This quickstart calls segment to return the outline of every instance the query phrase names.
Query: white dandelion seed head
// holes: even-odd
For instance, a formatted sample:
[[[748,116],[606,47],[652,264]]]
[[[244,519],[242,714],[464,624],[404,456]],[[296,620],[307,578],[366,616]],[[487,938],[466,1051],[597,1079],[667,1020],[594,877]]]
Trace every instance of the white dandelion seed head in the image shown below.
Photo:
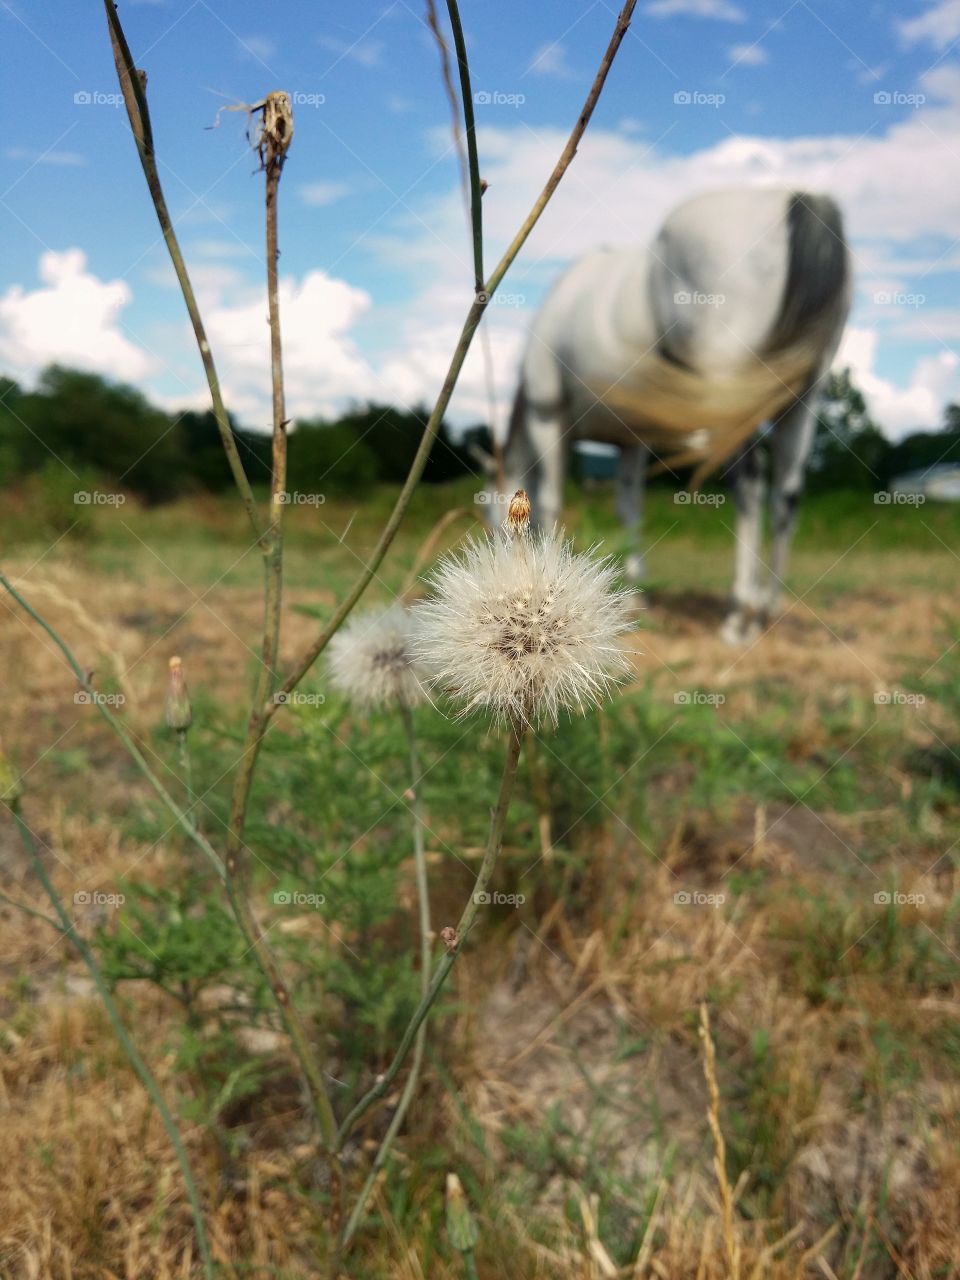
[[[330,642],[328,665],[332,684],[363,709],[403,704],[412,708],[424,699],[425,693],[419,668],[411,648],[412,617],[409,610],[399,603],[378,611],[352,616]]]
[[[442,559],[430,579],[434,594],[412,608],[416,623],[413,650],[429,672],[429,680],[462,704],[462,709],[487,708],[500,720],[556,724],[561,711],[584,713],[630,673],[631,666],[620,637],[633,627],[634,592],[614,589],[615,569],[610,559],[576,552],[557,532],[533,534],[519,540],[502,531]]]

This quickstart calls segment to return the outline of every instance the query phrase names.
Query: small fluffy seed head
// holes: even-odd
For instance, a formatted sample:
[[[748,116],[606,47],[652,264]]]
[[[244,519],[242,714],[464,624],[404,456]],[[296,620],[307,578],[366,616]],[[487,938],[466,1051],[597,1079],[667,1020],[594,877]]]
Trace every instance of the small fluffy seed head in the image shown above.
[[[411,707],[422,701],[425,695],[420,672],[411,649],[411,614],[404,606],[397,604],[375,612],[352,616],[331,641],[329,653],[329,671],[333,685],[364,709],[402,704]]]
[[[417,625],[413,650],[430,672],[429,680],[461,703],[463,711],[486,707],[500,720],[556,724],[561,710],[584,713],[632,670],[620,637],[632,627],[633,592],[614,590],[615,570],[610,560],[576,552],[556,532],[516,538],[506,529],[488,539],[470,543],[464,552],[444,557],[432,576],[433,595],[413,608]]]

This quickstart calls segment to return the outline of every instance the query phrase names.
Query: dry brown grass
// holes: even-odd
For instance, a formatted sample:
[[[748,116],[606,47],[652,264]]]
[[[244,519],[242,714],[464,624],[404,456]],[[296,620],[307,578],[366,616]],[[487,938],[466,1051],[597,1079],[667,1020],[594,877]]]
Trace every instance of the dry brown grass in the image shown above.
[[[460,1011],[442,1047],[470,1112],[484,1133],[485,1156],[464,1136],[461,1110],[431,1073],[397,1162],[426,1225],[420,1238],[398,1225],[385,1194],[376,1205],[386,1230],[362,1239],[353,1275],[453,1280],[462,1273],[435,1251],[435,1198],[423,1159],[470,1167],[489,1198],[479,1206],[482,1278],[734,1280],[937,1278],[960,1275],[960,1086],[922,1046],[959,1012],[955,989],[913,998],[907,972],[849,971],[844,1002],[812,1002],[786,956],[808,923],[795,897],[773,894],[757,909],[689,911],[670,903],[676,875],[707,888],[731,865],[766,870],[776,882],[820,892],[846,848],[867,842],[878,811],[813,816],[748,805],[719,831],[709,814],[691,813],[651,863],[628,834],[614,829],[599,837],[574,902],[549,904],[531,929],[511,930],[501,951],[466,956],[459,977]],[[11,1280],[139,1280],[198,1275],[188,1210],[168,1143],[75,961],[42,925],[3,908],[0,1169],[0,1275]],[[640,664],[661,690],[696,687],[727,692],[730,711],[745,717],[761,712],[764,685],[784,684],[807,695],[785,754],[804,761],[829,748],[823,709],[898,683],[908,661],[921,668],[938,656],[944,601],[927,587],[911,587],[909,555],[893,585],[866,559],[860,589],[824,605],[795,604],[757,647],[735,655],[715,638],[717,599],[679,591],[653,594]],[[33,817],[50,849],[52,876],[68,899],[78,884],[112,884],[121,873],[162,880],[178,854],[164,844],[139,846],[120,833],[120,819],[139,793],[116,746],[73,697],[61,659],[33,630],[10,618],[0,634],[0,665],[9,672],[4,737],[29,775]],[[243,641],[259,625],[259,589],[222,583],[197,603],[189,586],[106,577],[78,562],[57,559],[30,572],[31,594],[86,662],[127,692],[126,720],[141,735],[155,722],[167,658],[182,653],[192,686],[212,688],[229,704],[245,693],[251,657]],[[243,1156],[226,1162],[208,1133],[193,1127],[185,1135],[204,1195],[217,1257],[244,1275],[318,1275],[312,1154],[299,1129],[297,1095],[281,1090],[276,1104],[251,1116]],[[771,1075],[762,1098],[771,1129],[768,1156],[785,1170],[774,1194],[760,1201],[750,1158],[734,1186],[717,1177],[712,1163],[720,1135],[731,1145],[736,1099],[750,1071],[752,1036],[760,1026],[768,1036]],[[628,1266],[614,1263],[591,1187],[598,1169],[633,1187],[649,1188],[647,1224]],[[123,993],[127,1018],[169,1097],[178,1085],[170,1051],[171,1002],[139,989]],[[559,1108],[566,1133],[523,1202],[500,1193],[523,1171],[516,1136],[545,1134]],[[916,1062],[916,1076],[880,1086],[871,1029],[886,1016]],[[7,825],[0,828],[2,889],[43,910]],[[923,878],[929,929],[946,935],[955,879],[948,865]],[[298,651],[316,624],[290,611],[284,654]],[[707,1079],[696,1011],[706,1000],[713,1009]],[[64,774],[55,767],[57,751],[83,748],[89,767]],[[300,588],[287,601],[316,604],[323,593]],[[625,1032],[640,1046],[623,1053]],[[930,735],[910,728],[919,747]]]

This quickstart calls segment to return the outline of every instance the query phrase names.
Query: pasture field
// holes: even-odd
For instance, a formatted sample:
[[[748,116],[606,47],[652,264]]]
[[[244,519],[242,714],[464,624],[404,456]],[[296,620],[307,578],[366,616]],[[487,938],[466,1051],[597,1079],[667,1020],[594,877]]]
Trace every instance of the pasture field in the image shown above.
[[[475,1274],[485,1279],[820,1277],[855,1280],[960,1276],[960,725],[960,507],[876,505],[871,494],[825,494],[803,506],[783,614],[754,647],[734,651],[718,638],[733,562],[732,505],[682,504],[659,488],[649,498],[650,587],[638,617],[634,680],[599,713],[539,735],[522,765],[494,890],[431,1025],[422,1085],[344,1271],[352,1277],[452,1280],[472,1273],[445,1230],[444,1177],[458,1173],[479,1229]],[[5,597],[2,615],[3,741],[51,876],[101,958],[128,1021],[182,1122],[224,1275],[305,1277],[325,1274],[324,1187],[291,1060],[208,869],[198,863],[93,707],[75,702],[71,673],[41,631]],[[248,826],[257,910],[292,982],[341,1114],[387,1063],[417,998],[417,944],[404,737],[390,714],[359,715],[329,690],[321,662],[269,731]],[[0,1277],[143,1280],[197,1275],[188,1205],[164,1131],[118,1046],[80,961],[45,923],[1,904]],[[168,658],[182,656],[194,706],[193,783],[207,835],[221,838],[260,629],[261,561],[235,502],[202,499],[144,511],[132,503],[93,510],[83,539],[46,532],[13,499],[0,516],[4,571],[68,640],[166,780],[180,788],[178,757],[162,717]],[[500,735],[481,720],[452,720],[430,705],[416,710],[435,926],[455,921],[473,883],[504,753]],[[368,500],[290,509],[283,665],[307,643],[372,546],[394,494],[380,490]],[[421,489],[366,602],[416,588],[417,572],[464,535],[479,512],[470,483]],[[568,503],[568,527],[580,544],[624,550],[608,491]],[[6,815],[0,819],[0,890],[41,912],[49,910]],[[360,1185],[396,1097],[367,1115],[348,1154],[348,1177]],[[709,1007],[718,1097],[705,1078],[700,1002]],[[726,1142],[722,1181],[714,1166],[717,1131]]]

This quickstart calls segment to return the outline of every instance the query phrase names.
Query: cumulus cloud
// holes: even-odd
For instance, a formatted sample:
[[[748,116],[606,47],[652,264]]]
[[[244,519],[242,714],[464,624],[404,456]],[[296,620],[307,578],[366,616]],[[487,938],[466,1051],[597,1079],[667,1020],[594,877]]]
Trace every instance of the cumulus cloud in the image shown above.
[[[939,49],[945,49],[960,37],[960,0],[942,0],[914,18],[900,21],[897,25],[899,34],[906,44],[929,43]]]
[[[669,17],[681,15],[735,22],[745,21],[746,16],[742,9],[726,0],[655,0],[644,8],[647,15],[657,17]]]
[[[348,331],[371,306],[370,295],[320,271],[311,271],[299,281],[288,277],[280,279],[279,290],[288,414],[292,417],[317,416],[336,412],[346,397],[376,396],[375,378]],[[266,426],[269,414],[270,364],[266,298],[260,289],[225,296],[207,309],[207,326],[229,406],[252,426]]]
[[[323,74],[327,74],[344,58],[366,68],[372,68],[380,65],[382,60],[383,43],[377,40],[361,39],[351,42],[333,36],[321,35],[317,42],[325,49],[336,56],[336,60]]]
[[[304,203],[310,206],[322,207],[331,205],[350,193],[351,188],[348,183],[336,181],[320,181],[299,186],[299,194]]]
[[[941,424],[944,404],[960,397],[960,360],[955,353],[944,350],[933,355],[920,358],[916,363],[907,386],[899,387],[876,372],[879,338],[876,330],[849,326],[844,336],[836,361],[838,367],[850,366],[854,380],[863,392],[870,414],[892,439],[898,439],[914,430],[935,428]]]
[[[568,65],[565,47],[555,42],[543,45],[536,52],[529,66],[528,71],[544,75],[548,75],[563,79],[572,79],[576,78],[577,73]]]
[[[0,298],[0,368],[18,379],[29,381],[46,365],[54,361],[127,381],[140,381],[156,369],[156,361],[122,332],[121,314],[131,301],[131,289],[124,280],[102,281],[88,271],[86,254],[76,247],[62,252],[46,251],[39,260],[40,287],[32,290],[13,284]]]
[[[743,43],[729,46],[728,55],[734,65],[757,66],[766,64],[769,59],[766,50],[758,43]]]

